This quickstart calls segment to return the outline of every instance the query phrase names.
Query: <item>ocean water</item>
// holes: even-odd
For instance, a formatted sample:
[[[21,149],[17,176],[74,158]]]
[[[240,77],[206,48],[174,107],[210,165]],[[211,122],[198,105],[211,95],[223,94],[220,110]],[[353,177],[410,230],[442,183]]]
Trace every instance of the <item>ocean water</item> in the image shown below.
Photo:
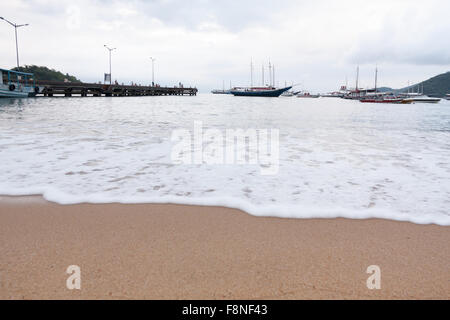
[[[41,194],[48,200],[64,204],[85,202],[98,203],[173,203],[224,206],[241,209],[253,215],[298,218],[319,218],[342,217],[361,219],[374,217],[428,224],[450,225],[450,100],[436,105],[421,104],[407,105],[374,105],[332,98],[302,99],[288,97],[274,98],[251,98],[202,94],[196,97],[62,98],[47,98],[20,100],[0,99],[0,195],[22,195]],[[193,132],[195,122],[201,122],[203,127],[224,132],[228,129],[275,129],[279,131],[279,168],[276,175],[262,175],[259,164],[176,164],[170,156],[176,142],[171,140],[174,130],[185,129]]]

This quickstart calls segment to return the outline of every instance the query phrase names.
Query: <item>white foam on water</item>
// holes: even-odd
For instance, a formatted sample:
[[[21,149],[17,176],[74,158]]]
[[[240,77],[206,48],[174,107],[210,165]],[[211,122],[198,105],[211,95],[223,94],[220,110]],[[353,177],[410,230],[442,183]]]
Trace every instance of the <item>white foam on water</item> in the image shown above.
[[[43,195],[45,199],[62,204],[89,203],[165,203],[219,206],[240,209],[254,215],[290,218],[331,218],[340,217],[357,219],[380,218],[426,224],[450,225],[450,104],[394,106],[363,105],[358,102],[333,99],[253,99],[219,96],[201,95],[197,97],[168,97],[61,99],[38,99],[25,102],[0,102],[0,195]],[[262,176],[258,165],[174,165],[170,158],[172,147],[171,134],[174,129],[193,129],[194,121],[202,121],[205,127],[222,130],[239,128],[276,129],[280,130],[280,168],[277,175]]]

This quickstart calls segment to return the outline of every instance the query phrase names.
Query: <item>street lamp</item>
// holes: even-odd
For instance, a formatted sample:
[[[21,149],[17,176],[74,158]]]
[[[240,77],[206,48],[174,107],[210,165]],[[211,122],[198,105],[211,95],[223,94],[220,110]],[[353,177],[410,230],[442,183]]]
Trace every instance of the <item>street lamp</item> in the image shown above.
[[[152,57],[150,57],[150,58],[152,62],[152,86],[156,85],[154,83],[154,62],[156,59]]]
[[[16,51],[17,67],[19,72],[20,70],[19,58],[18,43],[17,32],[17,28],[27,26],[30,24],[24,24],[18,25],[9,21],[6,19],[2,17],[0,17],[1,20],[3,20],[11,25],[15,28],[15,33],[16,47]]]
[[[111,55],[112,51],[118,49],[116,48],[110,48],[106,45],[103,46],[109,51],[109,65],[110,69],[109,71],[110,81],[110,85],[112,84],[112,80],[111,65]]]

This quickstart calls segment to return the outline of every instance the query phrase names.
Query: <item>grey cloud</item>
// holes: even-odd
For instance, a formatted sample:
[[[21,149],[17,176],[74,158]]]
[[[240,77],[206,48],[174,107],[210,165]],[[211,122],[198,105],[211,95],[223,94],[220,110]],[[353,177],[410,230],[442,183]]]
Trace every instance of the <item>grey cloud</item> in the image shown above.
[[[281,1],[261,0],[235,1],[237,0],[225,1],[198,0],[184,1],[164,1],[160,0],[148,1],[140,0],[135,3],[143,13],[156,18],[168,24],[184,26],[184,27],[194,29],[203,23],[213,21],[229,31],[236,32],[252,25],[268,25],[274,22],[273,17],[281,10],[299,3],[299,1],[295,1],[285,0]]]

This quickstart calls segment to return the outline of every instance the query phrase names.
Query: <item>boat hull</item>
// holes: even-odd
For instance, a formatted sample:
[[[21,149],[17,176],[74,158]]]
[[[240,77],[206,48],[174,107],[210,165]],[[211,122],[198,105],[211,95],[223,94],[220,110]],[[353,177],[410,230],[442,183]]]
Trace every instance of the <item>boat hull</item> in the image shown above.
[[[248,91],[231,91],[231,93],[235,96],[256,97],[278,97],[285,92],[291,89],[293,87],[287,87],[285,88],[272,90]]]
[[[34,93],[25,91],[13,91],[2,89],[0,87],[0,98],[25,98],[34,96]]]
[[[214,90],[210,92],[213,94],[223,94],[221,95],[226,94],[230,94],[230,91],[229,90],[225,91]]]
[[[413,99],[409,99],[414,103],[427,103],[436,104],[440,102],[442,100],[440,99],[423,99],[417,98],[419,99],[414,98]]]
[[[365,103],[374,103],[393,104],[411,104],[412,102],[411,100],[399,99],[383,99],[385,100],[379,99],[381,100],[373,99],[361,99],[360,102]]]
[[[36,92],[39,90],[35,86],[34,75],[30,73],[19,72],[11,70],[0,69],[0,98],[23,98],[32,97],[36,96]]]
[[[302,96],[297,96],[297,98],[318,98],[321,96],[317,95],[300,95]]]

